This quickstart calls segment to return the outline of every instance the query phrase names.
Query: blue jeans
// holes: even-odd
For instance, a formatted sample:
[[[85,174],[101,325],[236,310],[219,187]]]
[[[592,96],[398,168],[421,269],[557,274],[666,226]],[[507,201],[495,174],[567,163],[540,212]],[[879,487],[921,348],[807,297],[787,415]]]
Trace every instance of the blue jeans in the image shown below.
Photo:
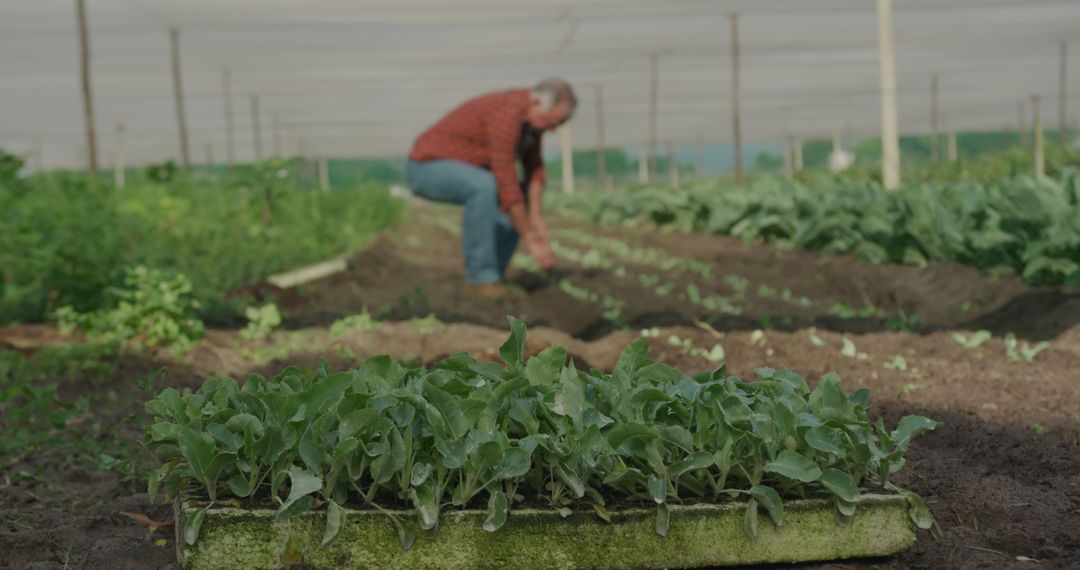
[[[499,209],[495,178],[489,171],[463,162],[452,160],[440,160],[417,162],[410,160],[406,166],[406,177],[408,185],[415,194],[433,201],[460,204],[464,205],[462,231],[462,248],[464,252],[465,271],[468,281],[479,284],[501,281],[516,248],[519,237],[507,214]]]

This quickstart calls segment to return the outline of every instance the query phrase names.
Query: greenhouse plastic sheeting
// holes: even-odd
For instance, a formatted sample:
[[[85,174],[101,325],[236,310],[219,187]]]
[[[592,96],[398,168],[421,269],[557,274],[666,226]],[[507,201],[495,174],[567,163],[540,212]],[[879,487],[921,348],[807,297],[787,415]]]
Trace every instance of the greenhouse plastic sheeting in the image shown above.
[[[731,12],[738,12],[741,53],[743,130],[746,141],[780,141],[787,137],[876,136],[880,124],[877,19],[873,0],[363,0],[87,0],[99,158],[106,166],[118,140],[117,124],[125,126],[124,148],[129,163],[155,162],[179,156],[171,74],[168,28],[179,28],[186,109],[193,163],[205,160],[208,151],[224,162],[225,139],[222,71],[231,69],[238,160],[253,158],[250,94],[259,94],[264,154],[297,152],[302,139],[308,152],[334,156],[401,156],[417,133],[460,101],[483,91],[531,84],[546,76],[561,75],[575,84],[582,103],[573,124],[574,146],[587,149],[596,143],[596,87],[602,85],[607,144],[641,147],[649,138],[650,54],[658,57],[658,137],[661,143],[726,142],[731,138]],[[930,75],[939,74],[941,111],[949,129],[974,130],[1016,129],[1020,120],[1019,102],[1041,92],[1045,124],[1057,125],[1059,41],[1080,39],[1080,2],[1073,0],[895,0],[893,16],[901,132],[916,133],[930,130]],[[21,153],[38,149],[46,168],[87,164],[80,86],[75,0],[5,0],[0,3],[0,147]],[[1072,73],[1069,93],[1080,96],[1080,73]]]

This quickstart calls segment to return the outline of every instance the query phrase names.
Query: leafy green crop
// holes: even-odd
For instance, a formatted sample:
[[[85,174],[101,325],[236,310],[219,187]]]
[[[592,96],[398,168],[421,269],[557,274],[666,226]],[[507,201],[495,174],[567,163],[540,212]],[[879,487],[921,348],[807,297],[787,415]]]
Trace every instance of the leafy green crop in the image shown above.
[[[201,303],[200,317],[230,320],[242,311],[243,301],[223,301],[224,293],[236,287],[258,281],[274,273],[341,255],[357,248],[399,217],[405,205],[382,188],[337,188],[331,192],[310,191],[297,180],[298,164],[288,164],[288,177],[280,178],[280,160],[232,169],[232,174],[215,177],[206,172],[174,172],[164,181],[130,170],[126,188],[119,189],[89,174],[52,172],[7,181],[5,155],[0,155],[0,322],[45,320],[58,308],[69,304],[81,313],[108,307],[111,300],[104,292],[123,283],[125,269],[136,264],[186,275],[192,282],[194,295]]]
[[[554,194],[549,198],[562,212],[601,223],[632,224],[644,219],[660,226],[684,232],[694,231],[729,235],[749,240],[760,240],[832,254],[851,254],[868,261],[924,265],[930,260],[949,260],[989,269],[1006,268],[1029,282],[1080,284],[1080,172],[1067,169],[1057,179],[1016,176],[987,183],[965,180],[949,183],[913,183],[887,193],[872,181],[855,182],[838,179],[805,185],[767,177],[739,188],[714,181],[685,189],[647,188],[617,193],[584,192],[569,196]]]
[[[240,337],[250,340],[264,339],[282,323],[282,316],[280,311],[274,303],[268,303],[259,307],[253,306],[249,306],[245,311],[245,315],[249,322],[239,333]]]
[[[150,346],[167,346],[178,352],[189,349],[202,337],[204,330],[203,323],[193,316],[200,305],[193,297],[191,282],[183,275],[169,275],[164,272],[142,266],[127,269],[125,287],[111,290],[118,302],[115,307],[88,313],[78,313],[71,307],[64,306],[56,312],[62,330],[67,334],[79,328],[91,336],[107,342],[123,343],[127,342],[144,343]]]
[[[200,305],[193,297],[191,281],[184,275],[169,275],[164,272],[142,266],[127,269],[125,287],[112,290],[118,301],[115,307],[88,313],[79,313],[69,306],[62,307],[56,314],[62,330],[67,334],[78,328],[90,336],[110,343],[144,343],[149,346],[166,346],[178,353],[190,349],[203,337],[204,324],[193,315]]]
[[[210,379],[196,392],[167,389],[145,407],[157,419],[147,430],[145,441],[161,465],[149,481],[150,494],[198,493],[216,501],[232,496],[257,504],[274,501],[280,518],[288,518],[326,504],[327,542],[333,540],[349,502],[380,509],[412,509],[415,522],[392,518],[406,549],[416,537],[414,527],[434,533],[445,506],[487,508],[486,530],[496,531],[519,504],[557,510],[594,509],[603,518],[608,508],[650,504],[657,508],[656,531],[663,536],[671,525],[669,503],[747,500],[747,533],[756,536],[758,508],[776,525],[784,524],[783,498],[824,497],[834,501],[838,523],[849,521],[861,489],[895,489],[888,480],[901,466],[912,438],[939,425],[918,415],[903,418],[893,432],[868,417],[868,390],[844,394],[834,373],[823,376],[812,392],[803,378],[788,370],[758,369],[754,383],[726,375],[723,367],[691,377],[674,368],[649,361],[644,338],[627,345],[612,373],[576,370],[562,347],[552,346],[526,361],[524,324],[510,317],[511,337],[498,351],[506,366],[479,362],[460,352],[429,369],[407,368],[385,356],[370,358],[359,369],[334,373],[324,364],[314,373],[288,367],[271,381],[254,374],[242,385],[231,379]],[[925,528],[933,521],[919,499],[908,493],[913,517]],[[206,510],[192,517],[184,536],[193,543]]]

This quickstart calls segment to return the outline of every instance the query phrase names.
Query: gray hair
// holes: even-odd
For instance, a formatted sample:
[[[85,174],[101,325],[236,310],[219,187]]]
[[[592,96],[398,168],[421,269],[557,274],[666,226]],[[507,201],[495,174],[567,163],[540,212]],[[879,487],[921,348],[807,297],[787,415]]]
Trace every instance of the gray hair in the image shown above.
[[[577,104],[577,99],[572,87],[568,82],[560,78],[548,78],[543,80],[534,86],[531,92],[531,97],[535,100],[539,101],[542,109],[546,110],[550,109],[563,102],[567,102],[570,106],[571,110],[575,109]]]

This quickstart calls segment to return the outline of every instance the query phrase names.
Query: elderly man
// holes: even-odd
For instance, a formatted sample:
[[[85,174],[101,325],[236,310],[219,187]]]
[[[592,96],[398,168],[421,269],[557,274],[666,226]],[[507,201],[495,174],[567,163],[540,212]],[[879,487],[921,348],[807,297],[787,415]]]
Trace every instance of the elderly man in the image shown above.
[[[520,237],[541,268],[549,270],[554,260],[547,227],[540,207],[546,177],[541,152],[541,135],[567,122],[576,107],[576,98],[570,84],[560,79],[546,79],[531,89],[518,89],[485,94],[464,102],[416,139],[405,171],[409,186],[418,195],[431,200],[464,205],[462,239],[467,279],[481,295],[502,297],[506,292],[502,280]],[[521,161],[524,180],[518,180],[517,160]]]

